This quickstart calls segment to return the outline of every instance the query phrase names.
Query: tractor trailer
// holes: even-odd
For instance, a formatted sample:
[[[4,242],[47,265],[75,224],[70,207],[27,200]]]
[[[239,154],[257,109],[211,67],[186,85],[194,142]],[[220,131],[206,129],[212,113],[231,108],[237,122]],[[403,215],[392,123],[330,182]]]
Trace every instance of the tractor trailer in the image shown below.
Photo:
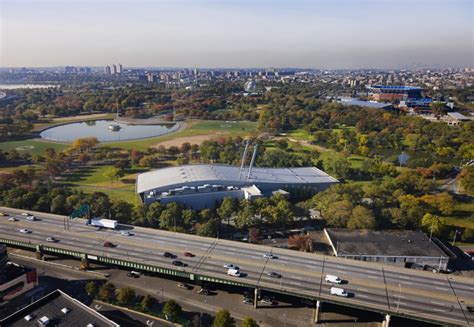
[[[116,229],[118,224],[116,220],[107,219],[97,218],[93,218],[89,220],[88,220],[86,224],[98,227],[114,229]]]

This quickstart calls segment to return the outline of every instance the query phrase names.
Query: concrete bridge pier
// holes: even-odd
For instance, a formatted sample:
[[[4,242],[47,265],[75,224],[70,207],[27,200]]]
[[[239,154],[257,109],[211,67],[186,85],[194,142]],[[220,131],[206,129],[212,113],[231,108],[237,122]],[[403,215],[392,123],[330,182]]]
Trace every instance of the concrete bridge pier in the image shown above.
[[[257,309],[258,305],[258,299],[259,289],[257,288],[255,288],[254,293],[254,309]]]
[[[84,254],[81,258],[80,270],[89,270],[89,264],[88,259],[86,254]]]
[[[313,320],[315,324],[318,324],[320,321],[320,312],[322,305],[322,301],[318,300],[316,302],[316,306],[313,311]]]
[[[36,245],[36,259],[40,260],[44,260],[44,256],[43,249],[41,245]]]
[[[389,327],[391,316],[392,315],[386,314],[385,317],[384,321],[382,323],[382,327]]]

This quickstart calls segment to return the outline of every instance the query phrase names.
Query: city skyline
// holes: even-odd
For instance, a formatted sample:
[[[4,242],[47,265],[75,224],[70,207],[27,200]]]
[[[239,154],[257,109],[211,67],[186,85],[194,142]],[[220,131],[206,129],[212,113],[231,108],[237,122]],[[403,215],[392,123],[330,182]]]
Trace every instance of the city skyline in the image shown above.
[[[19,1],[1,0],[0,5],[1,16],[0,67],[51,67],[71,65],[96,67],[119,61],[126,67],[170,67],[235,68],[282,67],[337,69],[375,68],[388,69],[423,67],[472,67],[474,54],[472,7],[471,1],[458,0],[449,2],[420,0],[412,1],[378,1],[368,0],[353,2],[346,0],[313,2],[303,0],[291,1],[225,1],[201,0],[192,2],[188,0],[174,1],[102,1],[98,4],[88,0],[72,2],[23,0]]]

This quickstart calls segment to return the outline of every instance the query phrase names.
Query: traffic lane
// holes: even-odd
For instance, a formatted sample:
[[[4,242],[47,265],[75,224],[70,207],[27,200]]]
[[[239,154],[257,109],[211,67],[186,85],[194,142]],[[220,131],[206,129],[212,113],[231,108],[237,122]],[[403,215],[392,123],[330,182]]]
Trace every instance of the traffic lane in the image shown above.
[[[279,249],[276,249],[272,251],[281,257],[279,258],[282,262],[306,264],[306,266],[313,265],[318,266],[321,261],[318,257],[312,258],[312,263],[308,264],[308,260],[304,260],[292,259],[294,257],[285,258],[285,256],[280,253]],[[251,251],[234,247],[234,250],[226,250],[228,254],[233,255],[236,253],[243,255],[247,254],[253,259],[265,253],[262,248],[262,252],[256,255],[254,250]],[[352,270],[359,270],[368,274],[373,274],[373,272],[369,269],[362,268],[356,265],[351,264],[345,261],[344,264],[336,263],[339,269],[346,269],[350,266]],[[177,243],[181,242],[175,238],[165,237],[161,236],[156,238],[156,233],[148,233],[150,235],[151,239],[157,239],[163,241],[169,242],[170,241]],[[194,248],[198,247],[197,242],[186,240],[181,244],[189,249],[189,247]],[[45,217],[44,219],[52,222],[54,226],[57,226],[58,218]],[[206,250],[206,247],[202,247],[202,241],[209,241],[205,238],[199,241],[199,249]],[[79,228],[83,231],[87,231],[87,232],[91,231],[81,224]],[[328,266],[332,264],[330,260],[326,260],[328,265]],[[233,241],[234,245],[238,245],[239,243]],[[144,240],[150,238],[146,237],[143,237]],[[138,239],[141,239],[142,237],[138,235]],[[389,269],[386,271],[390,273]],[[180,237],[184,236],[180,234]],[[400,274],[398,271],[396,274]],[[114,232],[117,234],[119,232]],[[272,250],[270,248],[270,253]],[[435,279],[429,278],[431,280]],[[99,233],[104,232],[100,231]],[[144,233],[145,236],[147,233]]]
[[[112,252],[117,252],[116,255],[117,258],[123,258],[123,254],[116,248],[117,250],[112,249],[108,249],[107,253]],[[143,262],[143,255],[145,255],[148,253],[142,253],[134,257],[142,262]],[[170,265],[168,264],[170,263],[165,260],[159,260],[159,264],[163,266],[164,265]],[[299,284],[298,286],[299,281],[294,281],[294,286],[293,284],[291,288],[298,289]],[[97,247],[92,244],[90,246],[92,251],[95,252],[97,251]],[[136,248],[132,248],[128,250],[132,252],[133,253],[137,251],[137,249]],[[107,252],[102,248],[99,252],[102,252],[103,256]],[[252,271],[256,276],[259,272],[260,267],[256,271]],[[145,261],[156,262],[156,258],[155,256],[154,260],[146,260],[145,258]],[[209,269],[211,270],[206,269],[207,271],[211,273],[215,269]],[[73,247],[74,247],[75,244],[69,244]],[[171,268],[175,268],[176,267],[170,266]],[[99,249],[101,248],[100,246]]]
[[[117,252],[117,257],[119,257],[123,256],[123,251],[120,251],[120,245],[118,248],[105,250],[102,246],[98,240],[97,244],[94,244],[93,242],[89,244],[89,248],[94,251],[98,250],[97,247],[99,247],[100,251],[104,255],[109,252]],[[123,247],[123,250],[128,252],[127,255],[131,252],[140,252],[137,247],[134,246],[130,248]],[[164,265],[169,265],[169,262],[165,260],[160,260],[159,264]],[[151,252],[143,252],[142,250],[142,254],[146,256],[154,254]],[[256,273],[256,274],[260,272],[260,266],[252,273]],[[294,285],[298,285],[299,282],[295,280]],[[342,266],[335,266],[340,270]],[[352,277],[356,274],[353,272],[351,273]],[[363,273],[367,272],[363,270]],[[370,275],[367,277],[371,277]],[[150,260],[145,260],[148,261]]]
[[[301,292],[307,292],[308,290],[308,288],[300,289],[297,287],[294,288],[298,290]],[[211,268],[208,273],[211,274],[216,275],[215,272],[215,268]],[[274,284],[272,283],[269,285],[267,286],[274,288]],[[142,258],[142,256],[137,257],[138,260],[136,261],[140,261]],[[229,277],[224,274],[226,273],[222,273],[223,276],[221,277],[227,277],[227,278]],[[378,304],[372,303],[372,305],[376,305]],[[359,302],[361,302],[360,300]],[[363,303],[362,304],[363,306]]]

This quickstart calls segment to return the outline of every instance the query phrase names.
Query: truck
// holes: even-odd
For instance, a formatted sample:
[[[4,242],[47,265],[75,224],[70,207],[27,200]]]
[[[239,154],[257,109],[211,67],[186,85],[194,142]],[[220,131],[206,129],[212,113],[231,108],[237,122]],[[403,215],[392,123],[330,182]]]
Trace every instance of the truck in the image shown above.
[[[116,229],[118,224],[116,220],[107,219],[97,218],[93,218],[89,220],[88,220],[86,224],[98,227],[114,229]]]

